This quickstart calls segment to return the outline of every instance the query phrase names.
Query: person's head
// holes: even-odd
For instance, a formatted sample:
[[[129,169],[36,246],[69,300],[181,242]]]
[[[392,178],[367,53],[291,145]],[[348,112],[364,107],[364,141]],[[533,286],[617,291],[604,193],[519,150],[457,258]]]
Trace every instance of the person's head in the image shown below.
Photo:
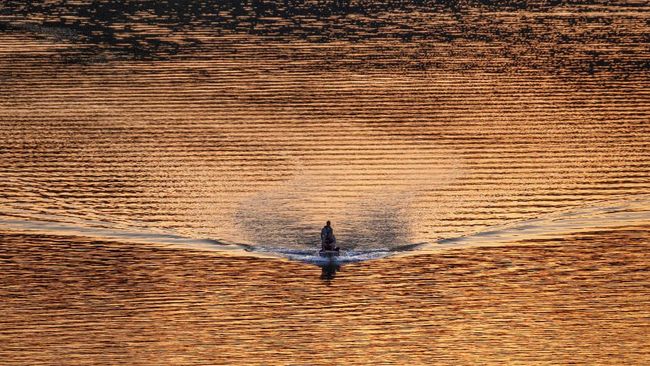
[[[330,224],[331,224],[329,220],[326,222],[326,226],[330,226]]]

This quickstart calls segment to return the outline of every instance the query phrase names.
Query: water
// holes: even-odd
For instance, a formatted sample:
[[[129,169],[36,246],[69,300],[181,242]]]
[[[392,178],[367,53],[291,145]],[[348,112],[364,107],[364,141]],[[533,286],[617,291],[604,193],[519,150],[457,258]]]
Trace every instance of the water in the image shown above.
[[[650,100],[648,72],[648,4],[641,2],[436,3],[255,2],[245,5],[180,2],[91,2],[27,4],[9,1],[0,6],[0,290],[0,364],[154,364],[383,363],[406,364],[644,364],[650,360],[648,335],[650,184]],[[328,218],[344,251],[335,261],[318,257],[319,230]]]

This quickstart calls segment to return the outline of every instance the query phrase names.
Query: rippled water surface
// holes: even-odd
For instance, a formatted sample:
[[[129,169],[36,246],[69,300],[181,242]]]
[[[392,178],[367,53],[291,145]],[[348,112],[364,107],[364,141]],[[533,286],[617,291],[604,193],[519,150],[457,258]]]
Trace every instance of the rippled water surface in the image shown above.
[[[33,2],[5,1],[0,6],[0,272],[0,364],[482,364],[645,364],[650,362],[650,259],[650,69],[649,63],[650,5],[638,1],[433,2],[281,1],[261,2],[119,1]],[[343,254],[332,260],[316,255],[323,221],[331,220]]]

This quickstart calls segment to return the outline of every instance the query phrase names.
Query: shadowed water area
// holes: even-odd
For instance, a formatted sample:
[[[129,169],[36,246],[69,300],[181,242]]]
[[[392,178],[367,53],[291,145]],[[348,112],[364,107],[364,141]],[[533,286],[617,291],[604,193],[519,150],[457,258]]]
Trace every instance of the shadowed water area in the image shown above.
[[[640,1],[409,1],[278,1],[262,2],[112,1],[38,2],[4,1],[0,6],[0,348],[1,364],[571,364],[644,364],[650,362],[650,158],[650,4]],[[319,230],[330,219],[343,254],[332,261],[318,256]]]

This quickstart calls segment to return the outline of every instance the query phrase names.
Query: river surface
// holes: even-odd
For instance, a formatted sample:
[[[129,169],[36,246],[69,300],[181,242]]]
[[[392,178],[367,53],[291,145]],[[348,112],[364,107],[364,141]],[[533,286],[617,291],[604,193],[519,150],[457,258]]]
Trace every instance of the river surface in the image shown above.
[[[85,364],[172,365],[189,364],[531,364],[640,365],[650,363],[650,23],[650,5],[643,1],[504,1],[470,1],[313,1],[225,2],[151,1],[2,2],[0,13],[0,365]],[[331,219],[342,255],[332,260],[318,256],[319,230]]]

